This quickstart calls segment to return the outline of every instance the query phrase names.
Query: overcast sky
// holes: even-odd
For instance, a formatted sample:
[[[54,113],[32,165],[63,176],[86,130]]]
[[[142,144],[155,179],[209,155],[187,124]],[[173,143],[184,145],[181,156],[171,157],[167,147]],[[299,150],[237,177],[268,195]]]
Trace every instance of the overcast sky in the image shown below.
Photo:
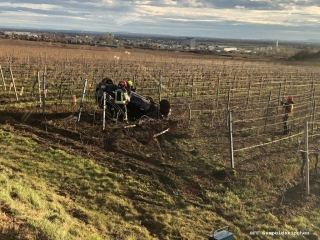
[[[35,0],[14,0],[10,1],[0,0],[0,27],[23,27],[43,29],[69,30],[74,29],[88,31],[116,32],[121,31],[141,33],[164,34],[179,36],[193,36],[246,39],[264,39],[295,40],[320,39],[320,0],[156,0],[45,0],[41,1]]]

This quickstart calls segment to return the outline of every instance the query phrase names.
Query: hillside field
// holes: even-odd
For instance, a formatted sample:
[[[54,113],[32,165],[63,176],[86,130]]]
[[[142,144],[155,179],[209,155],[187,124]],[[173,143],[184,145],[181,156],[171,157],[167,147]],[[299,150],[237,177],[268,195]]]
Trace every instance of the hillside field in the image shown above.
[[[320,239],[320,194],[318,158],[319,137],[317,108],[319,100],[320,71],[317,62],[292,62],[269,57],[203,55],[179,52],[103,48],[87,46],[13,40],[0,40],[0,196],[0,239],[10,240],[17,239],[70,239],[182,240],[205,239],[217,229],[228,226],[236,239]],[[112,123],[107,113],[106,127],[103,131],[102,110],[97,107],[94,97],[95,85],[106,76],[117,82],[127,77],[135,80],[138,94],[151,97],[155,100],[168,99],[172,107],[172,115],[169,120],[154,120],[146,118],[125,124],[121,122]],[[279,102],[291,94],[295,99],[294,112],[289,118],[289,134],[283,134],[283,108]],[[302,158],[306,146],[304,123],[308,121],[310,172],[310,194],[306,194],[305,169]],[[83,103],[81,102],[85,80],[88,80]],[[79,120],[80,105],[83,112]]]

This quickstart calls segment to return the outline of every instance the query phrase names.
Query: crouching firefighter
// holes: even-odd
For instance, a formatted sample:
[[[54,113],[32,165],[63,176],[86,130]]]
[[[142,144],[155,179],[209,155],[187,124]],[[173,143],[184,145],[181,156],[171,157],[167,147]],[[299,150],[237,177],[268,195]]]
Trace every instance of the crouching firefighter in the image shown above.
[[[114,94],[114,103],[120,107],[121,111],[120,111],[116,109],[113,112],[112,120],[116,122],[118,118],[121,113],[123,116],[123,121],[127,122],[128,120],[127,109],[127,105],[130,101],[130,97],[128,92],[127,89],[128,86],[126,81],[123,80],[119,82],[117,89],[113,92]]]
[[[132,80],[128,79],[126,80],[128,87],[127,85],[127,90],[128,88],[130,92],[136,92],[136,89],[134,85]]]
[[[283,111],[284,115],[283,119],[284,129],[284,134],[288,134],[289,133],[289,129],[288,122],[289,115],[291,116],[293,113],[293,107],[294,103],[293,98],[292,96],[288,96],[286,101],[281,101],[281,105],[282,105],[284,110]]]

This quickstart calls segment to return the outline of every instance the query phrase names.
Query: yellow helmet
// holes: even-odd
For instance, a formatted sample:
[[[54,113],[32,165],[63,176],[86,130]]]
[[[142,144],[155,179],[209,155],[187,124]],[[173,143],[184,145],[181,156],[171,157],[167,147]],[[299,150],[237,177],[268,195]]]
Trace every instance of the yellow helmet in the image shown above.
[[[134,85],[132,84],[134,83],[130,80],[128,80],[129,87],[130,86]]]

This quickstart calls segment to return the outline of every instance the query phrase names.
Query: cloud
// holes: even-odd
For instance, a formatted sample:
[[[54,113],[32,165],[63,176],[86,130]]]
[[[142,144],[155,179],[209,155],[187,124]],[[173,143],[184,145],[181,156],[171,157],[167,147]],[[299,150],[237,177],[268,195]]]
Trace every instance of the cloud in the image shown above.
[[[250,29],[268,29],[269,33],[273,29],[281,34],[289,28],[294,32],[310,31],[314,35],[314,30],[318,27],[320,20],[320,9],[318,0],[223,0],[109,0],[42,0],[40,4],[38,0],[13,0],[0,3],[0,22],[7,26],[16,24],[28,26],[49,26],[53,28],[75,28],[87,30],[115,31],[116,30],[137,32],[155,29],[155,33],[164,32],[168,33],[185,32],[189,35],[201,33],[205,34],[212,29],[221,32],[225,32],[232,36],[237,32],[248,37],[248,31],[255,35]]]
[[[18,3],[4,2],[0,2],[0,7],[13,8],[20,8],[44,10],[62,9],[62,6],[55,5],[49,4],[44,4],[26,3]]]

